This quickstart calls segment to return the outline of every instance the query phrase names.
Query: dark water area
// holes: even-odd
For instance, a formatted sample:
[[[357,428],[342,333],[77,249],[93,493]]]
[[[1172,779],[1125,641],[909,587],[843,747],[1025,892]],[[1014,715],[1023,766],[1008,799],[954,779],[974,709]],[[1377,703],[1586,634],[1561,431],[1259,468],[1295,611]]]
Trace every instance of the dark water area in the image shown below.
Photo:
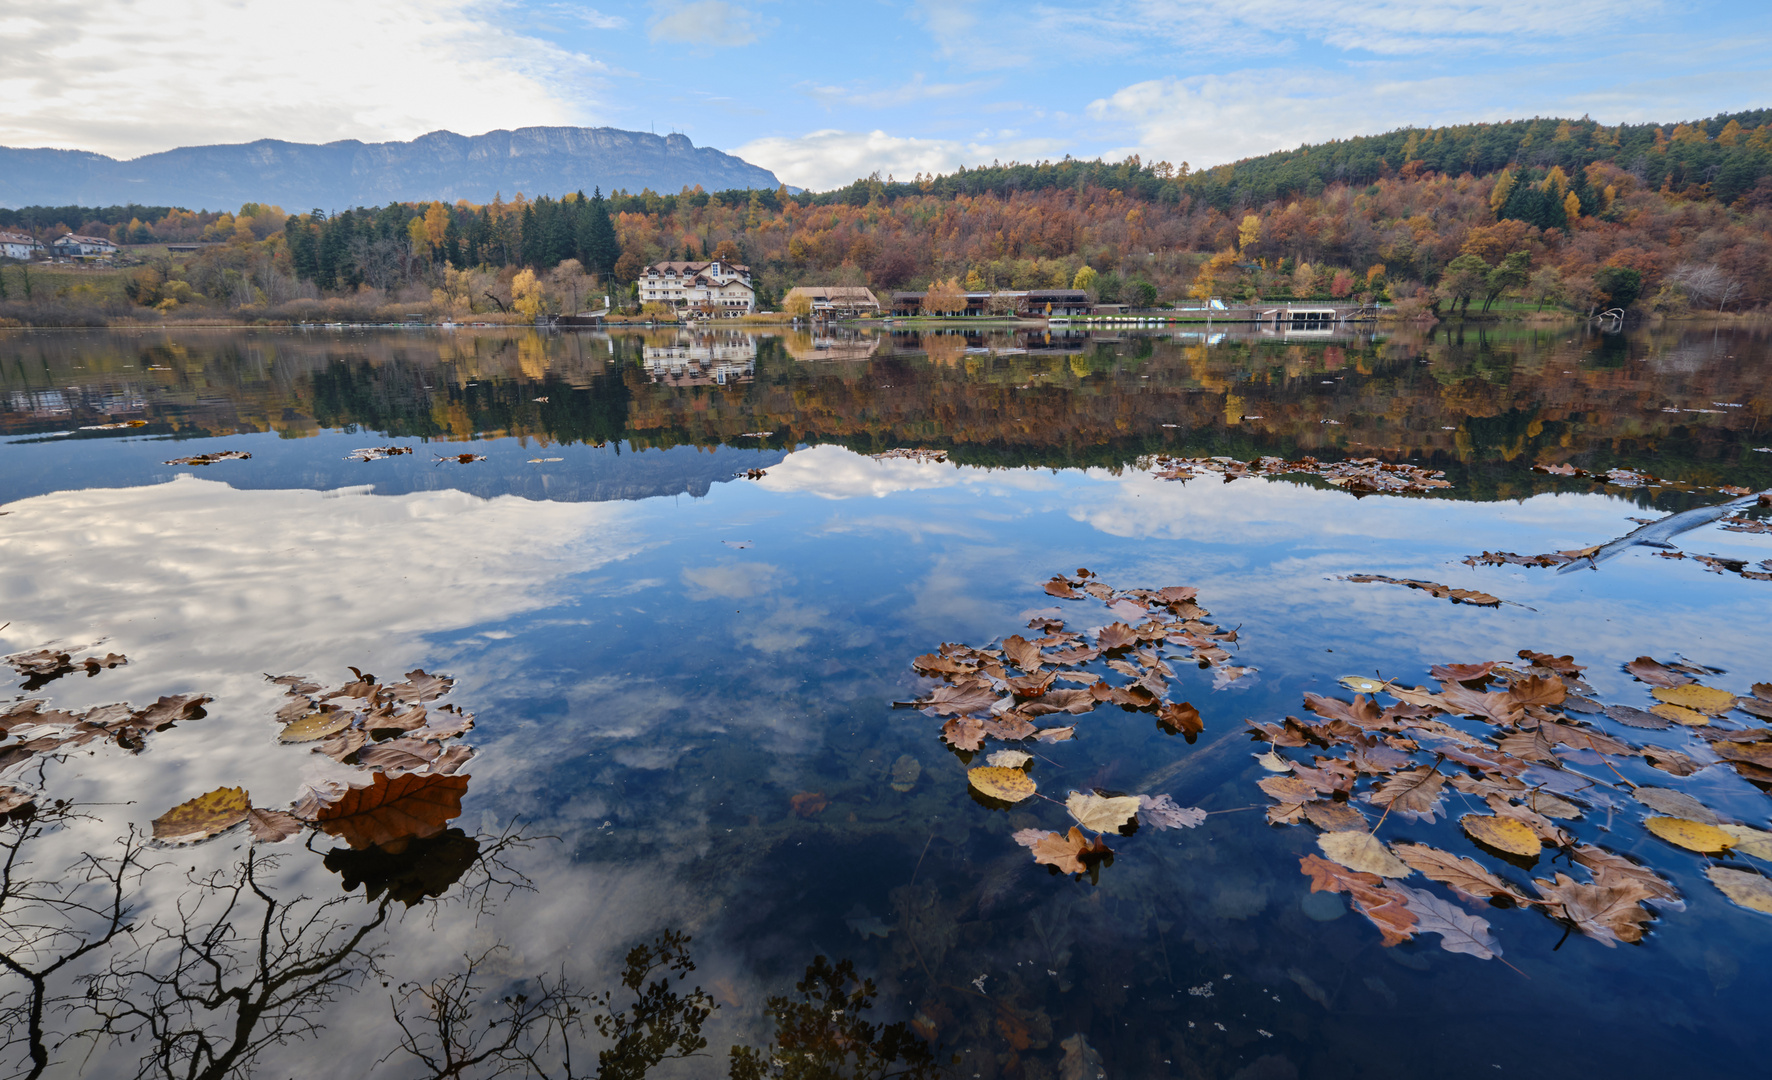
[[[0,749],[0,838],[14,855],[0,900],[5,1076],[755,1075],[735,1045],[807,1076],[858,1076],[858,1056],[898,1055],[884,1073],[1013,1079],[1752,1075],[1772,965],[1772,916],[1752,908],[1770,856],[1772,539],[1756,506],[1573,571],[1468,557],[1584,552],[1659,518],[1772,485],[1772,347],[1755,329],[1440,329],[1363,335],[1089,334],[348,332],[0,333],[0,653],[14,657]],[[1331,853],[1351,814],[1391,852],[1424,844],[1477,862],[1507,888],[1475,899],[1426,871],[1312,892],[1311,862]],[[1168,797],[1205,818],[1165,829],[1161,813],[1074,834],[1103,848],[1066,873],[1035,861],[1037,835],[1070,836],[1069,795]],[[1463,921],[1466,951],[1421,919],[1395,944],[1360,910],[1407,887],[1413,910]],[[1138,695],[1042,713],[1028,703],[1143,678],[1161,702],[1199,710],[1196,734]],[[1335,470],[1372,461],[1444,474],[1445,487],[1367,495]],[[1070,739],[986,736],[968,752],[945,723],[967,714],[1075,729]],[[972,771],[1006,749],[1038,793],[1011,804],[978,794]],[[1529,815],[1531,856],[1474,840],[1463,819]],[[1595,850],[1653,870],[1659,892],[1603,891]],[[871,1001],[811,991],[821,956],[875,985]],[[1429,784],[1428,813],[1368,798],[1409,768]],[[1082,651],[1029,673],[1013,651],[1045,633],[1047,652]],[[938,716],[915,706],[970,687],[984,696]],[[1468,603],[1354,574],[1467,590]],[[1433,666],[1502,662],[1463,684]],[[683,981],[647,965],[680,954],[697,966]],[[1296,463],[1260,477],[1234,467],[1267,455]],[[1158,629],[1116,648],[1114,624]],[[1663,819],[1737,832],[1673,834]],[[169,465],[230,450],[251,458]],[[1187,601],[1136,592],[1195,588]]]

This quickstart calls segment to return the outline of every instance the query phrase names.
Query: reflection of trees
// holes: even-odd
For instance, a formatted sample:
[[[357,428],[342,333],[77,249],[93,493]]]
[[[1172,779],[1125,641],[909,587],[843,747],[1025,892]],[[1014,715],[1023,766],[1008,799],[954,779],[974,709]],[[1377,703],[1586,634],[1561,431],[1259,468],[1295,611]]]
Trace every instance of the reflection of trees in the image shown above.
[[[59,801],[42,808],[27,803],[5,815],[0,835],[0,966],[22,986],[0,988],[0,1052],[17,1055],[13,1076],[40,1077],[52,1063],[51,1053],[60,1043],[60,1036],[49,1028],[55,1017],[83,1007],[67,974],[77,972],[86,958],[107,948],[126,929],[134,913],[128,896],[143,874],[144,839],[132,829],[107,854],[84,853],[54,881],[34,876],[31,855],[46,833],[57,831],[78,817],[73,807]]]
[[[939,1068],[929,1045],[914,1033],[906,1023],[871,1024],[864,1015],[872,1006],[877,992],[873,981],[858,979],[853,963],[846,959],[833,966],[824,956],[817,956],[795,987],[798,996],[771,997],[765,1010],[775,1023],[774,1039],[764,1050],[738,1046],[731,1049],[730,1076],[733,1080],[836,1080],[849,1077],[876,1080],[934,1077]]]

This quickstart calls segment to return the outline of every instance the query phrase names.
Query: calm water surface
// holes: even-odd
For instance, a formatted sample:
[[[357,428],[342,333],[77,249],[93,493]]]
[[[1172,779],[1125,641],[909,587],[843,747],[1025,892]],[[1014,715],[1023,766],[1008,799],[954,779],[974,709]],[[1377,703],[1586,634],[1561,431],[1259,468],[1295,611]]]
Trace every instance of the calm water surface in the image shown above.
[[[1635,757],[1567,757],[1592,788],[1570,833],[1648,864],[1675,886],[1640,943],[1609,947],[1527,907],[1475,904],[1503,952],[1496,961],[1447,952],[1427,933],[1388,949],[1373,925],[1299,873],[1317,830],[1269,824],[1247,724],[1300,715],[1305,692],[1351,699],[1343,675],[1429,686],[1431,665],[1572,653],[1595,700],[1647,709],[1655,700],[1621,665],[1642,654],[1717,670],[1700,681],[1741,695],[1772,679],[1771,582],[1637,549],[1584,573],[1461,562],[1479,551],[1552,552],[1603,543],[1665,513],[1720,501],[1717,487],[1772,488],[1772,360],[1762,333],[1712,329],[1621,333],[1441,330],[1366,336],[588,334],[256,331],[0,333],[0,653],[56,648],[128,663],[11,685],[47,712],[206,694],[203,715],[120,739],[76,724],[16,724],[0,745],[1,781],[37,800],[4,828],[16,857],[5,900],[5,1070],[26,1075],[434,1076],[508,1015],[501,998],[567,984],[627,1004],[622,957],[667,931],[685,933],[711,1006],[703,1056],[657,1065],[649,1076],[726,1076],[728,1046],[766,1046],[778,1026],[766,1008],[823,955],[876,983],[871,1023],[907,1025],[955,1077],[1741,1076],[1754,1073],[1772,968],[1772,920],[1731,904],[1704,876],[1706,866],[1772,869],[1749,856],[1710,858],[1651,837],[1630,784],[1685,791],[1730,821],[1766,828],[1768,797],[1723,763],[1675,777]],[[1115,620],[1099,601],[1055,601],[1043,583],[1083,567],[1118,589],[1191,585],[1249,674],[1231,682],[1171,651],[1170,697],[1198,707],[1206,730],[1190,744],[1141,711],[1104,706],[1077,718],[1075,740],[1027,743],[1040,792],[1161,793],[1211,812],[1200,827],[1108,837],[1114,858],[1081,878],[1050,873],[1011,834],[1073,824],[1053,801],[990,806],[968,794],[968,758],[940,741],[941,718],[897,707],[938,687],[909,664],[947,642],[986,647],[1051,614],[1081,632]],[[457,680],[442,700],[473,714],[472,759],[397,822],[256,844],[244,825],[192,846],[139,841],[169,808],[221,787],[244,787],[254,807],[285,810],[307,788],[364,783],[368,774],[279,736],[287,674],[309,677],[315,697],[353,681],[353,667],[387,685],[418,669]],[[1382,458],[1443,471],[1451,486],[1432,495],[1353,495],[1311,476],[1165,481],[1153,475],[1159,456]],[[1483,804],[1449,789],[1448,816],[1383,823],[1378,836],[1472,855],[1516,884],[1580,870],[1554,849],[1512,862],[1463,838],[1455,819]],[[1710,525],[1675,542],[1755,572],[1772,538]],[[1501,607],[1457,606],[1418,590],[1341,580],[1362,572],[1493,593]],[[1643,471],[1672,483],[1631,488],[1532,471],[1558,464]],[[1630,745],[1692,748],[1687,729],[1646,730],[1580,717]],[[417,988],[447,988],[470,1014],[446,1040]],[[574,1075],[595,1075],[607,1038],[573,1031]],[[603,1076],[649,1074],[631,1041],[605,1062]],[[224,450],[252,456],[200,466],[165,462]],[[899,447],[945,451],[946,461],[874,456]],[[412,454],[361,462],[353,451],[390,445]],[[1737,710],[1714,724],[1748,731],[1764,724]]]

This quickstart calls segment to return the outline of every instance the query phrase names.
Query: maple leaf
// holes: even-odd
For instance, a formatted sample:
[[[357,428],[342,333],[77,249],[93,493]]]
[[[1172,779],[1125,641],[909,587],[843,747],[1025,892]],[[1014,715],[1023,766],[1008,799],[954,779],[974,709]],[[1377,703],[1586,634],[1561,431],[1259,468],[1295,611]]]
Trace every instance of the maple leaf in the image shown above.
[[[1559,872],[1552,883],[1534,878],[1533,885],[1541,895],[1559,905],[1564,918],[1583,933],[1595,938],[1608,947],[1614,947],[1617,942],[1635,943],[1643,937],[1652,915],[1639,904],[1653,895],[1640,886],[1629,882],[1606,886],[1582,884]]]
[[[1098,838],[1088,838],[1074,825],[1066,835],[1037,829],[1025,829],[1012,834],[1015,842],[1032,850],[1035,863],[1053,866],[1061,873],[1080,874],[1088,871],[1090,863],[1099,861],[1112,851]]]
[[[336,801],[318,808],[313,819],[323,831],[341,838],[358,850],[373,846],[386,847],[411,838],[423,839],[439,834],[461,811],[461,800],[470,778],[464,775],[440,776],[409,773],[393,779],[379,772],[368,787],[349,789]]]
[[[241,787],[222,787],[179,805],[153,820],[153,838],[168,843],[188,843],[209,839],[246,819],[251,808],[250,795]]]
[[[957,717],[946,722],[942,729],[942,739],[957,750],[976,751],[981,748],[986,737],[983,722],[971,717]]]
[[[1505,896],[1518,899],[1520,894],[1511,886],[1488,870],[1475,860],[1459,856],[1427,845],[1412,843],[1392,844],[1392,852],[1401,860],[1431,879],[1450,886],[1458,893],[1476,900],[1485,900]]]
[[[1204,730],[1203,719],[1198,710],[1189,703],[1164,703],[1158,710],[1157,719],[1164,728],[1176,733],[1183,734],[1190,743]]]
[[[1456,681],[1445,681],[1439,702],[1445,710],[1459,714],[1475,716],[1505,726],[1510,726],[1518,722],[1525,715],[1522,704],[1506,692],[1484,692],[1473,690]]]
[[[1160,830],[1182,828],[1194,828],[1203,823],[1208,815],[1206,811],[1196,807],[1183,808],[1176,804],[1170,795],[1164,794],[1153,797],[1146,795],[1138,796],[1139,809],[1138,814],[1140,822]]]
[[[1534,675],[1511,681],[1506,695],[1519,705],[1554,706],[1562,705],[1567,697],[1567,687],[1561,679],[1553,676],[1547,678]]]
[[[1445,779],[1435,768],[1423,766],[1396,775],[1365,795],[1365,801],[1376,806],[1384,807],[1411,821],[1433,821],[1441,809]]]
[[[1486,960],[1499,956],[1502,950],[1491,932],[1489,923],[1425,891],[1398,884],[1392,884],[1386,887],[1403,897],[1408,910],[1416,917],[1415,932],[1420,933],[1433,933],[1442,937],[1441,946],[1445,951],[1470,955]]]
[[[1124,622],[1116,621],[1101,628],[1097,635],[1096,645],[1101,651],[1108,652],[1131,647],[1137,643],[1138,635],[1131,626]]]

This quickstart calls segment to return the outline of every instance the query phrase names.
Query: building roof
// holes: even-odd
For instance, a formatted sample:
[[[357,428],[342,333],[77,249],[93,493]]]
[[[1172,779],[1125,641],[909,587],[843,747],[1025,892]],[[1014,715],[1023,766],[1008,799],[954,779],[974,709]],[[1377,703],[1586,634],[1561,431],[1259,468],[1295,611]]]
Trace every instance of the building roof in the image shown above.
[[[868,288],[856,286],[801,286],[790,290],[786,297],[805,296],[812,300],[841,305],[878,305],[878,299]]]
[[[679,276],[696,275],[705,272],[717,262],[738,274],[749,274],[750,269],[747,265],[720,260],[706,260],[704,261],[663,261],[648,265],[646,269],[646,274],[673,272]]]
[[[42,246],[36,238],[28,234],[9,232],[0,232],[0,243],[15,244],[23,244],[35,246]]]
[[[58,244],[67,243],[72,244],[95,245],[115,246],[110,239],[70,233],[59,238],[54,242]]]

